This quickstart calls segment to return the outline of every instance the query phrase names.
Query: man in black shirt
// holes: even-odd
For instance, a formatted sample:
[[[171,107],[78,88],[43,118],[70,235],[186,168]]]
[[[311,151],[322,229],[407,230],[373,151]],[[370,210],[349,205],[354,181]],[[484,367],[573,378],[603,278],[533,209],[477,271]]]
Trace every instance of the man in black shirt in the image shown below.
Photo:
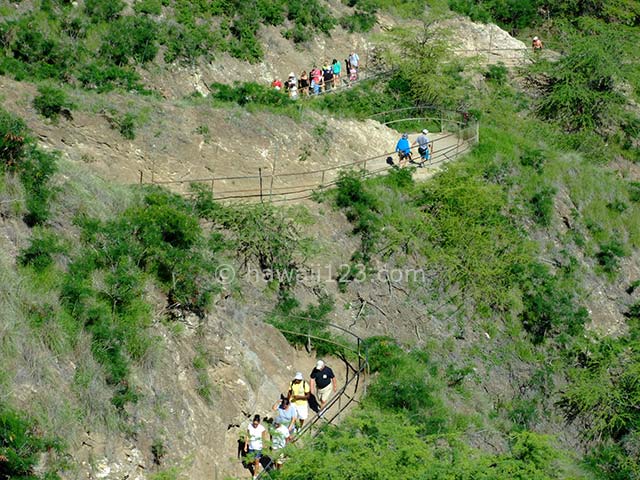
[[[316,366],[312,371],[310,375],[310,380],[311,392],[315,392],[316,397],[320,403],[320,407],[324,408],[331,395],[337,391],[337,385],[334,373],[330,367],[326,366],[322,360],[318,360]]]

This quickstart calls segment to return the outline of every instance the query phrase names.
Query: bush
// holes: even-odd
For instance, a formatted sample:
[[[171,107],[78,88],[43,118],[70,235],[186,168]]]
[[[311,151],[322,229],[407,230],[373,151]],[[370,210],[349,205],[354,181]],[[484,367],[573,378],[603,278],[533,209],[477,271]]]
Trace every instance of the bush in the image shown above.
[[[252,82],[244,83],[235,82],[233,86],[219,83],[214,83],[211,85],[212,95],[215,99],[227,102],[234,102],[241,106],[252,104],[275,106],[286,106],[292,104],[293,101],[285,94],[270,87]]]
[[[555,188],[546,186],[548,187],[542,187],[531,197],[530,204],[533,217],[535,222],[543,227],[547,227],[551,225],[554,203],[554,197],[556,192]]]
[[[556,121],[566,130],[572,132],[594,130],[599,131],[611,128],[611,119],[617,107],[625,103],[625,98],[615,89],[616,79],[621,75],[618,59],[621,55],[619,48],[614,39],[599,35],[576,38],[569,52],[556,63],[539,62],[532,67],[534,72],[539,70],[545,71],[548,76],[548,82],[544,89],[545,94],[538,103],[536,110],[542,118]]]
[[[17,166],[21,161],[27,147],[30,141],[27,135],[27,128],[25,123],[20,119],[10,114],[2,109],[0,109],[0,166],[5,169],[15,170]]]
[[[66,93],[62,90],[58,88],[50,86],[40,86],[38,89],[38,95],[34,98],[33,103],[34,108],[43,116],[55,120],[62,113],[64,109],[70,109],[74,107],[68,99]]]
[[[34,231],[29,247],[21,251],[18,261],[22,266],[30,266],[37,271],[41,271],[52,265],[54,260],[54,255],[67,252],[65,246],[61,244],[57,236],[54,232],[47,230]]]
[[[100,93],[109,91],[116,87],[119,87],[128,90],[136,90],[144,93],[144,89],[140,83],[140,76],[133,71],[121,66],[117,66],[104,63],[98,61],[87,64],[78,71],[78,79],[84,88],[95,89]]]
[[[290,344],[306,347],[312,346],[318,356],[331,355],[344,355],[346,350],[342,347],[350,345],[350,341],[342,339],[336,337],[334,332],[330,331],[326,325],[328,321],[327,317],[334,307],[333,299],[328,296],[320,296],[317,305],[308,305],[306,309],[301,309],[298,301],[288,292],[282,295],[276,308],[266,320],[281,331]]]
[[[124,138],[131,140],[135,139],[136,117],[130,113],[126,113],[123,117],[119,118],[116,122],[119,131]]]
[[[42,478],[46,480],[59,480],[60,478],[55,472],[46,470],[36,475],[36,468],[39,464],[41,455],[49,451],[61,452],[63,448],[60,440],[53,438],[48,438],[39,433],[35,423],[19,413],[3,405],[0,408],[0,459],[0,477],[10,479],[38,480]]]
[[[356,11],[356,13],[341,18],[340,23],[342,27],[352,33],[358,32],[362,33],[369,32],[375,25],[377,21],[375,14],[367,12],[362,12]]]
[[[161,0],[140,0],[135,2],[133,9],[138,13],[154,15],[160,15],[162,12],[162,4]]]
[[[132,60],[138,63],[143,64],[155,59],[158,49],[157,39],[158,31],[156,24],[151,20],[145,17],[124,17],[110,23],[109,31],[101,47],[101,54],[112,61],[118,66],[122,66],[128,64]]]
[[[50,215],[50,203],[55,193],[49,182],[51,178],[57,171],[57,157],[56,153],[44,152],[37,149],[32,149],[20,165],[20,176],[21,182],[25,188],[27,199],[26,204],[28,212],[24,219],[25,223],[29,226],[40,225],[47,221]]]
[[[354,225],[353,233],[360,235],[361,241],[360,250],[352,256],[352,260],[368,265],[372,259],[373,251],[381,232],[382,224],[379,214],[380,210],[379,202],[372,193],[367,190],[359,172],[351,171],[340,172],[340,176],[336,184],[337,188],[336,205],[346,210],[347,219]],[[402,177],[398,176],[394,181],[402,181]]]
[[[494,65],[490,65],[487,70],[484,74],[485,79],[493,82],[498,85],[503,85],[506,83],[508,76],[508,70],[505,65],[501,62]]]
[[[533,343],[542,343],[548,336],[553,335],[567,334],[573,336],[582,331],[584,324],[588,318],[588,313],[585,308],[576,306],[573,293],[559,278],[550,274],[546,266],[535,263],[522,273],[521,287],[523,291],[523,310],[521,314],[521,319],[524,329],[531,335]]]
[[[85,10],[88,16],[95,22],[109,22],[114,20],[119,17],[120,13],[126,4],[123,0],[85,0]]]
[[[613,240],[609,242],[601,244],[599,252],[596,253],[596,258],[599,264],[606,273],[613,273],[619,268],[619,258],[625,257],[624,245],[617,240]]]

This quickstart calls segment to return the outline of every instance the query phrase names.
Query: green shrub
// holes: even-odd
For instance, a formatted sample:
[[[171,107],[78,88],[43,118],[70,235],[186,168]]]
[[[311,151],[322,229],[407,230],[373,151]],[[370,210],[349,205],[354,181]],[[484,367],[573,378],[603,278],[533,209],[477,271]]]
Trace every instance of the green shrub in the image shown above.
[[[43,86],[38,86],[38,95],[34,98],[33,103],[34,108],[42,115],[51,119],[57,119],[64,109],[73,109],[73,104],[68,99],[66,93],[61,89],[51,86]]]
[[[27,195],[26,204],[28,212],[24,219],[25,223],[29,226],[40,225],[47,221],[50,215],[50,203],[55,194],[55,189],[48,183],[57,170],[57,161],[58,157],[56,153],[46,152],[36,149],[32,149],[24,158],[20,165],[20,178]]]
[[[0,474],[1,478],[13,479],[36,480],[40,479],[49,480],[59,480],[60,478],[54,471],[47,470],[36,473],[36,468],[40,463],[40,458],[42,454],[50,451],[61,452],[63,447],[59,439],[48,438],[39,433],[36,424],[19,413],[3,405],[0,408],[0,459]]]
[[[542,343],[548,336],[566,334],[573,336],[582,331],[584,324],[588,318],[588,313],[586,309],[575,305],[575,298],[570,288],[571,282],[567,285],[559,278],[550,274],[546,266],[535,262],[522,272],[521,287],[523,291],[523,307],[521,318],[523,326],[530,335],[534,343]]]
[[[619,116],[615,112],[618,107],[625,103],[625,98],[615,89],[616,79],[621,75],[618,59],[621,55],[620,48],[615,39],[600,35],[577,38],[572,42],[570,51],[557,62],[553,63],[539,62],[532,67],[534,71],[545,71],[549,81],[545,87],[545,94],[538,103],[536,109],[541,118],[557,121],[567,131],[574,132],[585,130],[602,130],[611,128],[611,119]]]
[[[353,233],[360,235],[361,243],[359,251],[353,255],[352,260],[368,265],[372,259],[373,251],[381,233],[382,223],[379,215],[380,205],[373,193],[368,191],[359,172],[351,171],[340,172],[340,176],[336,184],[337,188],[336,205],[344,209],[348,220],[354,225]],[[391,181],[402,182],[407,180],[401,180],[401,173]]]
[[[18,259],[19,263],[25,266],[31,266],[37,271],[41,271],[52,265],[54,260],[53,256],[66,252],[66,248],[60,241],[57,235],[53,232],[49,230],[38,230],[33,233],[30,244],[26,249],[22,250]]]
[[[340,23],[342,27],[351,33],[359,32],[362,33],[368,32],[375,26],[377,19],[374,13],[357,11],[353,14],[345,16],[340,19]]]
[[[157,53],[158,49],[157,37],[158,31],[156,24],[151,20],[145,17],[124,17],[110,23],[108,32],[101,47],[101,53],[104,58],[108,58],[118,66],[122,66],[127,64],[132,60],[140,64],[146,63],[154,59]]]
[[[490,65],[487,70],[484,74],[485,79],[493,82],[498,85],[504,85],[508,78],[508,70],[502,62],[498,62],[500,63],[494,65]]]
[[[299,303],[292,294],[287,292],[282,295],[278,304],[272,313],[267,317],[266,321],[282,331],[289,343],[305,347],[313,347],[318,356],[331,355],[346,355],[343,346],[348,346],[350,341],[336,337],[335,332],[330,330],[327,326],[328,321],[327,317],[334,307],[333,299],[328,296],[320,296],[317,305],[309,304],[306,309],[301,309]]]
[[[531,167],[538,173],[542,173],[543,172],[546,161],[545,153],[541,150],[535,149],[527,149],[522,153],[520,157],[520,161],[521,165]]]
[[[139,0],[135,2],[133,9],[138,13],[148,14],[153,15],[160,15],[162,12],[162,4],[161,0]]]
[[[599,264],[606,273],[613,273],[619,268],[619,258],[626,256],[624,245],[617,240],[611,240],[610,242],[601,244],[600,249],[596,254],[596,258]]]
[[[30,141],[26,125],[21,119],[10,114],[2,109],[0,109],[0,165],[4,169],[15,170],[20,162]]]
[[[140,76],[135,72],[124,67],[107,64],[97,61],[85,65],[79,70],[78,79],[84,88],[95,89],[100,93],[109,91],[117,87],[127,90],[134,90],[142,92],[145,91],[140,83]]]
[[[85,9],[88,16],[95,22],[107,22],[112,21],[119,17],[121,12],[125,5],[124,0],[85,0]]]
[[[136,118],[132,113],[127,113],[116,121],[119,131],[124,138],[131,140],[135,139]]]
[[[640,203],[640,182],[635,182],[633,181],[628,183],[628,185],[629,197],[632,202]]]
[[[243,83],[235,82],[233,86],[219,83],[214,83],[211,85],[212,97],[218,100],[237,103],[239,105],[244,106],[250,104],[256,104],[274,106],[286,106],[292,104],[292,100],[287,95],[268,86],[252,82]]]
[[[542,187],[531,197],[530,204],[533,217],[536,223],[542,226],[547,227],[551,225],[554,203],[554,199],[556,192],[555,188],[547,186],[548,187]]]

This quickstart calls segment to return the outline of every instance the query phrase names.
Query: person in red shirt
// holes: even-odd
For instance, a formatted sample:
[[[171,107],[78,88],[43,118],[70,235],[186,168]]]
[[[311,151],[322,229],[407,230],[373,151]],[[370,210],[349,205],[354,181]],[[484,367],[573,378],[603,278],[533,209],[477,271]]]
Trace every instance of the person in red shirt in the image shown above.
[[[282,81],[276,78],[272,83],[271,86],[277,90],[281,90],[283,86]]]

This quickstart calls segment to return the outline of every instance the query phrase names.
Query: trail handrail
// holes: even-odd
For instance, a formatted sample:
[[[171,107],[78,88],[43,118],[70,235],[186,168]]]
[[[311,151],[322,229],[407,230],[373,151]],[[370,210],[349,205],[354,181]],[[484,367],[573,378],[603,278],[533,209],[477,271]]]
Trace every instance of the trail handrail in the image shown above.
[[[329,167],[296,172],[272,173],[223,176],[211,176],[192,179],[155,181],[153,174],[151,182],[144,182],[141,175],[139,184],[146,183],[164,185],[211,184],[211,192],[215,193],[215,183],[239,180],[270,182],[271,186],[266,193],[264,188],[248,187],[230,190],[225,188],[215,199],[219,200],[267,198],[271,201],[285,201],[296,200],[290,196],[322,189],[335,184],[335,179],[326,177],[334,177],[339,171],[361,168],[366,176],[371,176],[371,169],[367,165],[395,156],[397,152],[385,152],[385,153],[356,160]],[[467,144],[470,140],[474,144],[478,142],[478,125],[475,119],[456,120],[444,115],[439,117],[429,116],[413,116],[382,121],[383,124],[396,124],[401,122],[418,121],[440,121],[441,126],[446,123],[456,125],[458,133],[448,133],[431,141],[435,151],[428,165],[435,165],[457,157],[468,150]],[[282,178],[290,178],[296,176],[303,177],[298,185],[288,186],[273,186],[273,181]],[[412,110],[424,111],[430,109],[423,107],[410,107],[376,114],[371,118]],[[453,137],[456,137],[456,144],[437,149],[437,145]],[[390,169],[391,165],[386,165],[381,168],[374,168],[373,173],[378,174]],[[463,116],[462,112],[449,112],[447,113]],[[315,178],[304,180],[310,176]]]
[[[303,436],[311,435],[316,436],[319,432],[313,428],[317,423],[324,420],[331,425],[344,411],[350,405],[356,401],[355,396],[360,385],[361,376],[366,376],[368,369],[368,354],[366,344],[363,339],[351,331],[341,326],[308,317],[292,315],[288,318],[295,318],[308,323],[306,332],[287,329],[272,325],[283,334],[298,335],[307,338],[309,345],[312,339],[331,344],[356,354],[357,366],[352,365],[345,353],[339,355],[345,365],[346,378],[343,384],[330,399],[320,413],[307,420],[304,426],[289,443],[288,445],[296,444]],[[322,337],[311,333],[311,327],[312,323],[337,330],[343,334],[351,336],[356,341],[355,345],[342,343],[330,338]],[[272,478],[270,472],[277,459],[274,455],[267,466],[260,471],[257,478]],[[337,404],[338,408],[337,412],[331,412],[330,416],[324,416]],[[352,395],[347,393],[347,389],[353,387]],[[366,393],[366,383],[362,382],[364,392]],[[341,401],[346,398],[345,404]],[[350,371],[353,374],[349,377]]]

